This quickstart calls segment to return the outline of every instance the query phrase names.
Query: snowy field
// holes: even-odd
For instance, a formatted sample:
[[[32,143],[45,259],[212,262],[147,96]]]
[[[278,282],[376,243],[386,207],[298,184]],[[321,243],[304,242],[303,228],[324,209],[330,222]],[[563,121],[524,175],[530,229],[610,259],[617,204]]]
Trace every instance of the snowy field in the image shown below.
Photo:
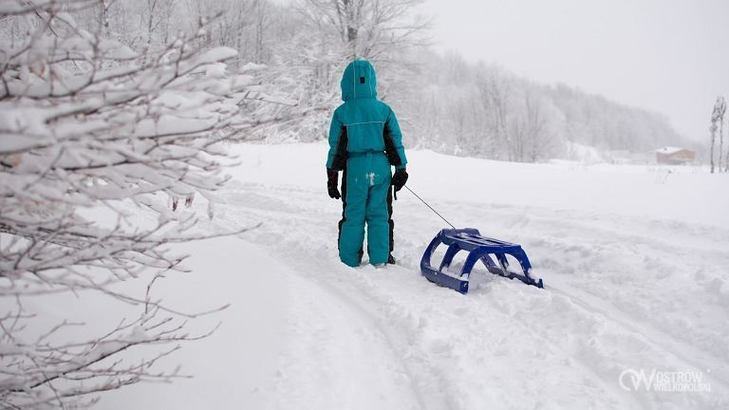
[[[444,156],[427,151],[409,151],[410,186],[459,227],[476,227],[484,234],[522,244],[546,288],[542,290],[488,274],[479,275],[467,296],[436,286],[420,276],[418,264],[424,248],[444,224],[406,191],[399,193],[395,208],[397,265],[378,270],[366,265],[353,270],[338,262],[336,238],[342,203],[326,197],[324,165],[325,143],[288,145],[244,145],[233,147],[241,160],[215,214],[216,230],[264,223],[260,228],[240,236],[185,245],[194,273],[164,283],[167,304],[192,309],[206,309],[230,302],[232,306],[215,317],[195,322],[201,328],[224,322],[212,337],[188,345],[165,363],[181,363],[183,372],[196,375],[170,385],[141,384],[107,394],[100,403],[100,409],[559,409],[729,409],[729,177],[694,168],[596,165],[586,166],[574,163],[520,164]],[[636,386],[631,383],[641,371],[656,382],[673,371],[698,377],[688,382],[701,392],[660,391],[659,384]],[[192,211],[206,212],[202,204],[196,204]]]

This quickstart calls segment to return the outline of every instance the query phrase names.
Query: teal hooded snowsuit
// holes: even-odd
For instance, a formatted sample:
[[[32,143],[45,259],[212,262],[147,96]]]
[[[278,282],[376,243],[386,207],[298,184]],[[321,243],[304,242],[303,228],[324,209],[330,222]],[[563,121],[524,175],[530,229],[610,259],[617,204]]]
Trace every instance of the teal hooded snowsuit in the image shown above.
[[[401,132],[395,114],[388,105],[377,99],[375,70],[367,60],[355,60],[346,67],[341,82],[343,104],[336,109],[332,118],[329,134],[329,150],[326,167],[333,170],[345,170],[342,183],[344,206],[343,218],[340,222],[339,252],[341,261],[350,266],[360,266],[365,228],[367,222],[367,247],[370,264],[386,264],[390,252],[391,232],[389,221],[388,197],[391,191],[391,167],[404,168],[407,162],[402,142]]]

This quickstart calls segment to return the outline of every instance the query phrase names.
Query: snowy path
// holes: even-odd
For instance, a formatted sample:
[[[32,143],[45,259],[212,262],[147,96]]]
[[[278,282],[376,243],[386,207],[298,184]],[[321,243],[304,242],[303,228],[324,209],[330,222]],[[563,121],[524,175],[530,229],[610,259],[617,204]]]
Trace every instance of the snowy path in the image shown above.
[[[411,186],[459,226],[475,226],[487,234],[523,244],[547,289],[541,290],[488,274],[475,275],[468,296],[432,285],[420,276],[418,265],[424,247],[443,224],[405,191],[395,205],[397,265],[378,270],[366,265],[352,270],[337,259],[336,226],[342,205],[328,198],[323,188],[323,144],[301,144],[288,146],[245,145],[237,148],[242,159],[216,213],[215,223],[227,229],[263,221],[263,226],[238,238],[219,239],[217,278],[206,299],[233,301],[233,311],[226,313],[221,334],[182,351],[210,352],[209,343],[216,343],[225,361],[200,367],[189,356],[181,359],[203,381],[177,382],[200,387],[217,408],[310,409],[567,409],[723,409],[729,406],[729,218],[719,210],[729,209],[729,193],[711,202],[689,199],[705,197],[729,180],[709,180],[689,169],[666,177],[661,169],[510,164],[449,157],[418,151],[411,152]],[[625,391],[617,381],[622,371],[700,371],[711,392]],[[196,248],[192,260],[202,264],[194,270],[206,271],[214,257]],[[482,183],[483,175],[499,175],[498,182]],[[149,398],[166,390],[148,388]]]
[[[362,409],[382,408],[395,409],[409,409],[422,408],[423,398],[413,382],[413,376],[399,358],[398,347],[392,344],[398,339],[380,325],[378,318],[366,305],[362,305],[338,288],[309,278],[317,272],[304,264],[296,265],[297,275],[286,276],[294,305],[286,324],[288,331],[282,336],[289,344],[279,360],[275,386],[268,396],[271,400],[263,407],[312,409],[333,408]]]
[[[485,277],[489,284],[473,291],[465,298],[450,291],[434,287],[419,277],[413,261],[417,261],[422,245],[401,239],[397,249],[404,266],[380,271],[365,267],[355,270],[340,266],[335,257],[336,248],[329,239],[335,236],[334,226],[321,226],[316,206],[321,193],[251,185],[240,189],[229,200],[248,208],[243,212],[248,218],[277,221],[268,230],[264,225],[254,240],[286,251],[281,258],[323,289],[340,304],[354,306],[356,311],[369,310],[370,322],[375,326],[391,326],[381,331],[390,335],[390,344],[405,351],[403,368],[417,369],[415,382],[420,391],[430,392],[425,408],[433,408],[528,407],[551,402],[556,407],[571,407],[576,403],[595,408],[624,408],[672,404],[678,397],[632,395],[619,389],[617,377],[624,367],[671,369],[712,369],[712,386],[718,393],[727,391],[727,360],[720,344],[713,355],[694,345],[702,340],[685,339],[682,334],[670,335],[658,329],[660,325],[630,309],[619,309],[621,296],[609,293],[611,287],[583,280],[575,282],[568,274],[556,272],[573,272],[576,267],[554,261],[547,275],[549,293],[497,278]],[[711,406],[710,398],[686,395],[678,408]],[[551,221],[542,218],[541,224],[564,229],[569,225],[561,215]],[[636,255],[671,252],[660,246],[654,249],[643,243],[643,249],[633,251]],[[424,214],[411,227],[428,227],[430,215]],[[617,231],[611,237],[601,236],[601,241],[618,243],[624,240]],[[342,312],[325,312],[323,316],[337,323]],[[408,227],[398,226],[398,237],[408,236]],[[328,336],[311,342],[330,346]],[[527,249],[536,248],[525,239]],[[597,287],[600,298],[591,293]],[[422,236],[415,228],[412,236]],[[306,206],[291,207],[292,202]],[[287,226],[295,229],[278,231]],[[358,321],[358,314],[349,317]],[[281,208],[271,205],[288,204]]]
[[[267,249],[295,273],[308,307],[302,315],[319,315],[319,324],[295,326],[290,349],[283,354],[282,369],[294,369],[277,396],[303,399],[314,408],[338,408],[343,397],[353,398],[344,408],[370,407],[378,392],[381,400],[402,400],[397,404],[382,401],[384,408],[721,408],[729,404],[728,299],[729,230],[700,223],[646,218],[628,214],[563,209],[475,200],[468,201],[436,198],[440,211],[457,218],[458,225],[480,227],[491,235],[523,243],[548,287],[543,291],[486,274],[467,297],[433,286],[420,277],[417,265],[423,248],[440,227],[439,221],[405,192],[396,206],[398,266],[379,271],[367,266],[352,270],[340,264],[336,257],[336,223],[341,208],[318,187],[293,183],[254,183],[256,175],[241,173],[226,197],[220,218],[226,225],[263,221],[264,226],[246,237]],[[712,393],[627,392],[620,388],[618,377],[624,369],[699,370],[711,385]],[[263,150],[253,170],[276,155]],[[350,383],[339,384],[341,378],[358,380],[355,390]],[[306,355],[306,348],[321,353],[316,356]]]

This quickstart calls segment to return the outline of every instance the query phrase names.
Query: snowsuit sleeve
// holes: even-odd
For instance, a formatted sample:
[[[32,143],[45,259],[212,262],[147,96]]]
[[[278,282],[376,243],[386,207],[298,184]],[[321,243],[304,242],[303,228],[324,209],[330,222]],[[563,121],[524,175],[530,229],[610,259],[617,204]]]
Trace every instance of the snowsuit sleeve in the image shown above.
[[[337,170],[342,170],[346,167],[347,153],[347,131],[346,127],[339,119],[337,111],[335,111],[332,117],[328,138],[329,144],[329,148],[326,166],[328,169]]]
[[[402,136],[398,122],[394,112],[390,108],[384,127],[384,138],[386,151],[390,164],[394,166],[398,169],[405,169],[407,162],[407,160],[402,142]]]

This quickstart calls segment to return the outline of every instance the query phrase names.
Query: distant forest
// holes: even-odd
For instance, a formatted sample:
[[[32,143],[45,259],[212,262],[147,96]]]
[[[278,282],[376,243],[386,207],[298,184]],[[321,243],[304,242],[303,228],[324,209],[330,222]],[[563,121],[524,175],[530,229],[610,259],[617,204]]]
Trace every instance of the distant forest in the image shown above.
[[[599,95],[593,95],[565,85],[548,86],[524,79],[494,65],[468,63],[457,53],[441,54],[426,52],[418,55],[418,67],[421,86],[412,89],[409,101],[401,103],[408,114],[417,145],[456,154],[517,161],[535,161],[547,158],[559,158],[567,156],[568,143],[575,143],[609,151],[648,152],[665,145],[679,145],[688,143],[669,124],[668,120],[662,115],[612,102]]]
[[[662,115],[620,104],[564,85],[547,85],[531,82],[494,65],[470,63],[460,54],[434,52],[429,34],[430,20],[419,12],[420,0],[300,0],[286,4],[265,0],[107,0],[74,14],[79,24],[91,32],[118,40],[134,49],[161,50],[180,32],[196,30],[202,20],[211,22],[197,41],[199,47],[228,46],[238,50],[239,56],[228,66],[255,75],[258,85],[255,95],[240,109],[256,113],[261,104],[274,104],[272,120],[254,136],[273,142],[288,141],[311,141],[325,138],[331,111],[339,104],[339,78],[345,65],[354,58],[369,58],[378,70],[379,96],[396,110],[401,120],[406,145],[459,155],[528,162],[567,157],[571,142],[609,151],[647,152],[665,145],[688,145]],[[8,25],[1,30],[11,35],[14,27]]]

